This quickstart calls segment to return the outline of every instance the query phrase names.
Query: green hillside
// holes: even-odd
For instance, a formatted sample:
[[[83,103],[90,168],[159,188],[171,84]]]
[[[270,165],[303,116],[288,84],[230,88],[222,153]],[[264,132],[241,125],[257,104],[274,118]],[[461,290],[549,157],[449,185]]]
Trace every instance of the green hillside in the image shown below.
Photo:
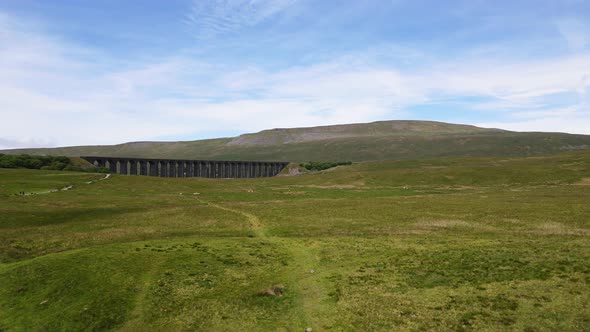
[[[459,157],[401,161],[362,162],[305,175],[250,179],[163,178],[96,174],[18,169],[0,169],[0,331],[303,331],[310,326],[315,331],[586,331],[590,320],[590,152],[575,152],[550,156],[522,158]]]
[[[266,130],[255,134],[247,134],[234,138],[228,138],[180,142],[137,142],[108,146],[87,146],[41,149],[24,149],[0,151],[1,153],[22,154],[20,153],[76,156],[87,155],[121,157],[207,159],[229,160],[328,161],[350,160],[354,161],[416,159],[432,158],[442,156],[526,156],[551,154],[590,148],[590,136],[559,133],[526,133],[426,121],[383,121],[366,124],[356,124],[307,128],[281,129]]]

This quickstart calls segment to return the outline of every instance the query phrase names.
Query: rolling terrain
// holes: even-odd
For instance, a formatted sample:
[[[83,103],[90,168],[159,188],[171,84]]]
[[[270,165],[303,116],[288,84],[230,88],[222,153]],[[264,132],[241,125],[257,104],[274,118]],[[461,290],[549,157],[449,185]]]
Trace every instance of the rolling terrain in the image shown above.
[[[524,158],[458,157],[417,160],[363,162],[305,175],[252,179],[159,178],[115,175],[105,179],[103,174],[13,169],[0,169],[0,331],[115,330],[301,331],[310,326],[314,331],[499,330],[534,331],[585,331],[590,325],[590,152],[579,151],[562,154]],[[45,192],[71,186],[71,190]],[[28,196],[15,195],[24,190]]]
[[[487,129],[470,126],[427,121],[383,121],[365,124],[355,124],[304,128],[264,130],[258,133],[241,135],[240,137],[178,142],[136,142],[107,146],[85,146],[57,148],[4,150],[0,153],[78,156],[89,155],[98,156],[152,158],[234,160],[287,161],[361,161],[425,159],[446,156],[523,156],[542,155],[590,149],[590,136],[559,133],[525,132],[514,132],[496,129]]]

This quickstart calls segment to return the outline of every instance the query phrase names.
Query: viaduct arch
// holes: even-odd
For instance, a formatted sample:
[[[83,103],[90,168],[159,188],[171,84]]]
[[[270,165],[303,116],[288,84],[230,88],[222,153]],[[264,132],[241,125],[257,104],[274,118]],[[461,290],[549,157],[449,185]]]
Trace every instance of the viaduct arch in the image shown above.
[[[280,173],[288,164],[288,162],[268,162],[246,161],[228,161],[194,160],[158,159],[128,158],[109,157],[82,156],[81,158],[89,162],[97,167],[104,167],[109,169],[111,173],[117,174],[168,177],[196,177],[219,178],[246,178],[271,177]]]

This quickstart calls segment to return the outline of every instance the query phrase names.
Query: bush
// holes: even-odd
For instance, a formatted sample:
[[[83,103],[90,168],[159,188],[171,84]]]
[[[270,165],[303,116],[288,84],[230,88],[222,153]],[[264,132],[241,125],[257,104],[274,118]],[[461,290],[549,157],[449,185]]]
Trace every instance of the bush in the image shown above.
[[[67,165],[65,163],[58,161],[54,161],[50,166],[55,170],[63,170]]]
[[[24,166],[25,168],[34,169],[40,169],[42,166],[43,168],[43,163],[40,159],[32,158],[24,161]]]
[[[71,171],[82,172],[84,171],[81,167],[73,165],[68,165],[63,168],[64,171]]]
[[[319,171],[343,165],[350,165],[353,163],[349,161],[345,162],[310,162],[301,164],[301,166],[308,170],[313,171]]]
[[[22,155],[10,155],[0,154],[0,168],[17,168],[38,169],[61,170],[69,166],[74,166],[69,158],[64,156],[32,156],[24,154]]]
[[[70,158],[65,156],[55,156],[57,157],[53,157],[53,161],[55,161],[63,163],[67,165],[72,163]]]
[[[73,164],[72,160],[68,157],[62,156],[33,156],[22,154],[24,155],[12,155],[0,154],[0,168],[25,168],[30,169],[53,170],[58,170],[95,173],[109,173],[109,168],[91,166],[87,168],[83,168]]]
[[[16,168],[16,159],[14,156],[10,156],[4,155],[0,157],[0,168]]]
[[[104,167],[93,167],[88,170],[89,172],[102,173],[108,173],[111,171],[108,168]]]

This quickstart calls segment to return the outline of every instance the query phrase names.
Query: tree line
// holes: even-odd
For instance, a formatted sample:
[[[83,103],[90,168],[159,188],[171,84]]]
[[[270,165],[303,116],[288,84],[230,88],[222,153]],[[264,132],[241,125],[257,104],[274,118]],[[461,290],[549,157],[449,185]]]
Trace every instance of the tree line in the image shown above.
[[[0,168],[22,168],[31,169],[50,170],[88,172],[93,172],[106,173],[109,171],[105,168],[92,166],[83,168],[74,164],[70,158],[65,156],[34,156],[25,154],[17,155],[12,155],[0,154]]]

